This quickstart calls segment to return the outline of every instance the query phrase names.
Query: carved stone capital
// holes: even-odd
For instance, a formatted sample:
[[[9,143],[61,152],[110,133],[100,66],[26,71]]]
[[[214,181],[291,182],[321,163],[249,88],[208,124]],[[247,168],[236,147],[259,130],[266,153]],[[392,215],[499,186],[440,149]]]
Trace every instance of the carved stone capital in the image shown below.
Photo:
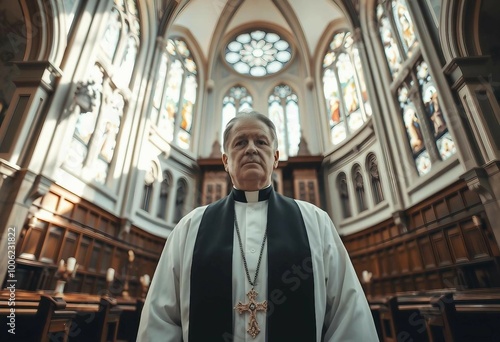
[[[28,171],[25,175],[26,180],[34,176],[31,187],[26,196],[24,201],[29,207],[32,203],[32,202],[38,198],[47,194],[54,181],[45,176],[40,174],[36,175]]]
[[[480,197],[483,204],[485,204],[491,201],[495,198],[493,190],[489,181],[488,173],[482,168],[475,168],[468,171],[460,177],[466,182],[469,189],[478,193]]]

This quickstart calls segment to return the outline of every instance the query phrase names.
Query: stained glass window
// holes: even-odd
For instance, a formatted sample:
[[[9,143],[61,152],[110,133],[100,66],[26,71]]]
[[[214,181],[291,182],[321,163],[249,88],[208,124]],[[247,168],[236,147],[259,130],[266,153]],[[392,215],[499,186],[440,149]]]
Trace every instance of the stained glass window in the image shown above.
[[[405,127],[408,146],[413,158],[419,176],[427,174],[435,163],[448,158],[456,152],[454,141],[449,132],[439,98],[439,92],[430,73],[429,66],[422,55],[411,13],[406,0],[395,0],[389,1],[379,0],[376,10],[380,38],[388,63],[388,67],[393,79],[392,89],[396,89],[395,95],[400,108],[401,120]],[[411,72],[404,78],[396,76],[403,67]]]
[[[272,120],[276,127],[277,131],[279,145],[278,148],[280,152],[280,160],[286,160],[288,157],[297,155],[301,136],[299,111],[298,102],[298,97],[288,85],[280,84],[274,88],[273,93],[269,96],[268,105],[269,118]]]
[[[82,177],[105,185],[109,177],[110,169],[116,152],[117,144],[123,124],[123,118],[127,104],[123,94],[131,92],[129,84],[135,68],[135,64],[140,45],[140,25],[136,2],[130,0],[125,3],[121,1],[116,1],[111,13],[103,36],[99,44],[101,51],[94,66],[89,73],[89,77],[83,81],[75,96],[75,102],[80,110],[77,117],[74,131],[68,154],[64,163],[65,168]]]
[[[164,51],[162,52],[158,69],[158,75],[153,96],[152,120],[166,140],[173,143],[184,149],[189,149],[191,142],[191,131],[193,123],[193,119],[197,96],[198,83],[197,76],[197,68],[187,44],[180,38],[171,38],[168,41]]]
[[[222,123],[220,135],[221,142],[223,142],[223,133],[227,124],[231,119],[235,117],[238,112],[245,111],[251,111],[253,107],[253,100],[252,96],[245,87],[237,85],[229,89],[229,91],[225,95],[223,99],[222,108]]]
[[[335,145],[340,143],[357,130],[365,123],[372,113],[365,82],[359,52],[349,31],[343,31],[335,34],[323,59],[323,89],[326,102],[329,125],[330,125],[330,136],[331,142]]]
[[[275,73],[281,70],[290,60],[292,56],[292,50],[290,44],[284,39],[276,33],[264,30],[254,30],[254,31],[242,33],[237,36],[226,46],[225,55],[225,60],[235,70],[241,74],[259,77]]]

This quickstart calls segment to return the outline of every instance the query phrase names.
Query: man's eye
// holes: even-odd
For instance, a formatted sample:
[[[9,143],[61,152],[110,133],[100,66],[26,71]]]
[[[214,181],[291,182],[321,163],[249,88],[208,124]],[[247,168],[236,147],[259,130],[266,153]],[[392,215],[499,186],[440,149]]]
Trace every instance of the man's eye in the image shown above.
[[[267,141],[263,140],[258,140],[258,142],[257,140],[258,144],[263,145],[267,145]]]
[[[236,141],[235,146],[240,146],[244,145],[245,141],[241,140],[240,141]]]

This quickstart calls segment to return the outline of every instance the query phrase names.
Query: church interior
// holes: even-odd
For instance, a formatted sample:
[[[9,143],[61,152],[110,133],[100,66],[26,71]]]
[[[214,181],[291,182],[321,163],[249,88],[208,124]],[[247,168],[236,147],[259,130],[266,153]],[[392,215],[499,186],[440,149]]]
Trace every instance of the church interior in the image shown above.
[[[2,340],[10,341],[11,305],[15,298],[17,341],[27,321],[43,341],[57,337],[60,341],[135,340],[140,311],[162,249],[176,223],[191,210],[226,196],[232,186],[222,164],[222,135],[225,124],[240,111],[254,110],[269,116],[276,125],[281,159],[273,175],[273,187],[281,194],[315,204],[328,213],[344,243],[367,297],[380,341],[498,341],[500,314],[500,6],[497,0],[49,0],[1,1],[0,6],[0,255]]]

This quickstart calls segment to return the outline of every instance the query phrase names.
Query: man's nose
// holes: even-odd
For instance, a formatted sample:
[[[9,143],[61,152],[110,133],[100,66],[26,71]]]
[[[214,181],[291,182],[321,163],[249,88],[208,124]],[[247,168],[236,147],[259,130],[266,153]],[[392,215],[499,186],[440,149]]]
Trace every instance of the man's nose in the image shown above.
[[[250,140],[247,145],[246,152],[247,153],[252,154],[256,154],[257,152],[257,147],[254,141]]]

